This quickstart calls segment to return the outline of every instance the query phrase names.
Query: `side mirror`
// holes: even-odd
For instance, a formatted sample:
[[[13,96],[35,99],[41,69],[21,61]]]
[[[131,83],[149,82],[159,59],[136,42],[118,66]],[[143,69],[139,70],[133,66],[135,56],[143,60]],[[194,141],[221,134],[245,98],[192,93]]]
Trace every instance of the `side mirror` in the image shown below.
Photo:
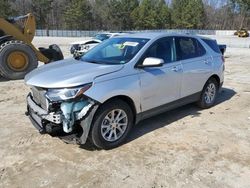
[[[150,57],[149,57],[145,59],[141,65],[138,65],[138,68],[151,67],[159,67],[163,66],[164,62],[164,60],[162,59]]]

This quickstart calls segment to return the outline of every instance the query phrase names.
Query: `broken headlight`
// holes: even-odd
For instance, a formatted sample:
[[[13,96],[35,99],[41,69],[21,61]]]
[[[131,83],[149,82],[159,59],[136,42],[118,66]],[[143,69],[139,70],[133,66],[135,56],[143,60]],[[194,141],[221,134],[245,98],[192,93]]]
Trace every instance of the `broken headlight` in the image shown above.
[[[48,89],[48,90],[45,95],[49,100],[53,102],[58,101],[62,101],[72,99],[77,97],[81,95],[91,87],[92,85],[90,82],[89,84],[85,84],[85,85],[73,88],[55,89]]]

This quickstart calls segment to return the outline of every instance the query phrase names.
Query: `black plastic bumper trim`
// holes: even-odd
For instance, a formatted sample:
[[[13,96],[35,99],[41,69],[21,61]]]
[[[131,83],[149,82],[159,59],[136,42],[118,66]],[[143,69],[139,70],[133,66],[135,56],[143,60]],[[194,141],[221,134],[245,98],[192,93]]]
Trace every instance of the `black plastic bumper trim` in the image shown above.
[[[30,112],[28,111],[24,114],[27,116],[28,116],[33,126],[38,130],[40,134],[45,134],[46,132],[45,130],[42,126],[38,125],[40,124],[38,123],[34,120],[30,114]]]

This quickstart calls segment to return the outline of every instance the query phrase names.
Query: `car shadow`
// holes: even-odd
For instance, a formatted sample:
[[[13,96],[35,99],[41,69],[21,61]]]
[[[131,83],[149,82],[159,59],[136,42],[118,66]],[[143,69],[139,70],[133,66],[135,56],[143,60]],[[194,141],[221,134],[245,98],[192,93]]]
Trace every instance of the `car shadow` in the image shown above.
[[[192,118],[200,116],[202,109],[197,106],[193,103],[186,105],[173,110],[168,111],[150,118],[142,121],[132,128],[131,132],[128,137],[126,143],[128,143],[142,136],[160,128],[165,127],[169,125],[175,121],[179,120],[187,116],[191,116]],[[231,99],[236,93],[234,90],[227,88],[222,88],[221,92],[220,93],[217,98],[215,105],[218,105],[226,101]]]
[[[144,120],[139,123],[133,127],[125,143],[124,144],[131,142],[142,136],[147,134],[160,128],[165,127],[169,125],[175,121],[179,120],[187,116],[191,116],[192,118],[199,117],[201,113],[202,109],[198,107],[193,103],[186,105],[173,110],[171,110],[161,114],[155,116]],[[217,98],[215,105],[218,105],[226,101],[231,99],[236,93],[233,89],[226,88],[222,88],[221,92],[220,93]],[[94,145],[89,142],[85,143],[87,144],[81,145],[80,144],[80,148],[91,151],[95,150],[99,150]]]

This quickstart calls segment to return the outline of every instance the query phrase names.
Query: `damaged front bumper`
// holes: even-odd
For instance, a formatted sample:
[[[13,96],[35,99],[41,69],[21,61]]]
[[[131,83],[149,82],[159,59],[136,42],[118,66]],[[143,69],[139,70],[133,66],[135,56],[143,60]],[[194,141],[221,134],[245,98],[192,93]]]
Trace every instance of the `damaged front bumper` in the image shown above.
[[[34,126],[38,129],[40,133],[46,133],[45,128],[46,121],[51,122],[56,124],[60,124],[62,123],[62,119],[61,114],[51,113],[49,113],[45,110],[36,104],[32,99],[31,95],[28,95],[27,100],[27,110],[26,115],[29,116],[30,119]]]
[[[69,102],[65,101],[61,102],[58,110],[54,111],[46,110],[40,107],[33,99],[31,93],[27,97],[27,110],[26,114],[30,119],[35,128],[42,134],[46,133],[50,134],[53,127],[56,127],[56,130],[60,130],[64,132],[64,135],[67,135],[67,139],[68,138],[74,139],[75,142],[79,144],[85,144],[91,125],[93,117],[98,107],[98,103],[90,99],[85,100],[81,99],[77,99]],[[75,135],[72,137],[68,137],[68,135]],[[81,131],[78,131],[80,127]]]

